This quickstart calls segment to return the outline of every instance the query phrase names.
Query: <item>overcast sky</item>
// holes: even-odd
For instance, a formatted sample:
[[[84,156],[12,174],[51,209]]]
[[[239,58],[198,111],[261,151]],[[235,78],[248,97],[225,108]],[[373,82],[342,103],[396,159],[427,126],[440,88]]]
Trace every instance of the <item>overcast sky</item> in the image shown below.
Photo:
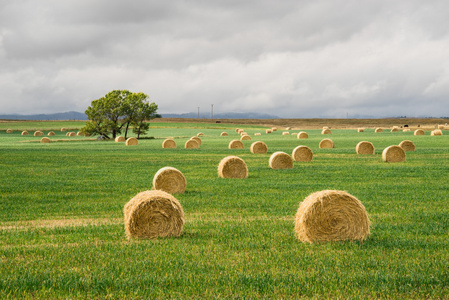
[[[16,113],[25,114],[77,111],[84,112],[92,101],[115,89],[124,89],[148,94],[151,102],[158,104],[160,113],[180,113],[209,111],[214,103],[214,112],[253,112],[273,114],[284,118],[373,116],[377,117],[400,116],[449,116],[449,1],[395,0],[281,0],[219,0],[122,1],[106,0],[0,0],[0,114]]]

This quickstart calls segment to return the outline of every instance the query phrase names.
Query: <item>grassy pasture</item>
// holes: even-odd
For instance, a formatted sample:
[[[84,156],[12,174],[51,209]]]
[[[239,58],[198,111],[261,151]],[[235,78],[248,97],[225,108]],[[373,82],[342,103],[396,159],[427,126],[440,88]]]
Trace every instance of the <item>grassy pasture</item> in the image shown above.
[[[23,125],[18,124],[14,133],[6,134],[4,130],[13,126],[7,123],[0,124],[0,194],[0,298],[281,298],[447,298],[449,294],[449,134],[445,130],[443,136],[414,136],[412,132],[392,132],[374,133],[373,128],[359,134],[355,129],[332,130],[332,135],[321,135],[321,129],[307,129],[309,139],[299,140],[290,135],[282,135],[282,130],[265,135],[265,128],[257,125],[174,123],[152,124],[149,134],[155,139],[142,139],[136,147],[110,141],[82,141],[83,137],[69,137],[42,121],[28,128],[55,130],[56,136],[52,140],[71,140],[67,142],[38,143],[41,137],[20,136]],[[360,199],[366,208],[371,220],[371,235],[366,242],[303,244],[294,237],[294,216],[301,201],[310,193],[325,189],[345,190]],[[152,176],[164,166],[177,167],[187,178],[187,193],[175,196],[184,208],[187,220],[181,238],[133,241],[126,241],[122,213],[124,204],[137,193],[151,188]],[[269,155],[277,151],[291,152],[297,145],[306,145],[314,151],[313,161],[308,163],[295,162],[291,170],[271,170],[268,166]],[[227,155],[237,155],[246,161],[250,176],[243,180],[218,178],[217,173],[218,162]],[[382,162],[381,153],[384,148],[407,139],[415,142],[416,152],[408,152],[405,163],[390,164]],[[252,141],[244,141],[245,149],[227,149],[229,142],[240,137],[233,131],[237,127],[242,128],[251,135]],[[356,155],[355,146],[361,140],[373,142],[376,155]],[[184,149],[185,141],[200,131],[204,133],[203,142],[199,149]],[[262,139],[268,146],[268,153],[253,155],[249,150],[251,143]],[[322,138],[331,138],[335,144],[335,149],[318,149],[318,143]],[[162,149],[162,140],[167,137],[174,137],[178,147],[174,149]],[[228,131],[229,137],[219,137],[222,131]],[[58,127],[72,127],[62,122]]]

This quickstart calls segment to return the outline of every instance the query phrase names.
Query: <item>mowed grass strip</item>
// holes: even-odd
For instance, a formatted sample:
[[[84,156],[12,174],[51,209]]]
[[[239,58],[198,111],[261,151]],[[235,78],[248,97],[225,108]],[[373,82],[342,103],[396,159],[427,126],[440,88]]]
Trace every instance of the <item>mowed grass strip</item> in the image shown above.
[[[228,142],[239,135],[229,130],[229,137],[220,137],[221,129],[201,129],[204,135],[200,149],[162,149],[162,138],[168,135],[189,138],[200,131],[195,128],[151,128],[148,134],[157,138],[140,140],[138,145],[131,148],[119,143],[98,141],[70,143],[18,143],[23,139],[30,139],[0,132],[0,167],[2,171],[0,213],[0,298],[300,298],[321,297],[360,298],[443,298],[449,294],[449,208],[447,204],[449,144],[448,136],[414,136],[411,132],[375,133],[365,129],[362,137],[355,130],[332,130],[331,137],[335,144],[335,149],[318,149],[321,129],[307,130],[309,138],[304,140],[282,135],[281,131],[257,137],[268,145],[268,153],[255,155],[250,152],[251,140],[241,149],[227,149]],[[371,221],[371,236],[364,242],[350,242],[303,244],[294,237],[294,216],[301,201],[311,193],[326,189],[345,190],[358,198],[366,208]],[[175,196],[183,206],[186,221],[181,238],[127,241],[123,221],[123,205],[140,191],[151,189],[153,175],[164,166],[172,166],[182,171],[187,181],[186,193]],[[278,150],[290,153],[297,145],[307,145],[315,153],[312,162],[294,162],[293,169],[273,170],[268,165],[269,156]],[[217,176],[219,160],[229,155],[238,155],[248,166],[249,176],[245,179],[224,179]],[[405,163],[391,164],[382,162],[381,153],[385,147],[398,144],[405,139],[413,141],[417,151],[407,154]],[[376,155],[365,156],[356,154],[355,147],[362,138],[373,143]],[[242,126],[251,136],[257,130]]]

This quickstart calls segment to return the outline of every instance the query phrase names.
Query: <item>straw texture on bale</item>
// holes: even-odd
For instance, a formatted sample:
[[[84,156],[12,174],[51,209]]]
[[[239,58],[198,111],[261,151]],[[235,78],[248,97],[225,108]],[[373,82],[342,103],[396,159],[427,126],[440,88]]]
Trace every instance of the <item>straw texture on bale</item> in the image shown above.
[[[267,133],[272,133],[272,130],[270,129],[266,129],[266,133],[269,134]]]
[[[241,141],[246,140],[251,140],[251,137],[248,135],[243,135],[240,140],[243,140]]]
[[[177,199],[168,193],[158,190],[152,190],[139,193],[124,205],[124,214],[125,232],[128,239],[134,239],[153,238],[173,236],[176,237],[181,235],[185,220],[183,208]]]
[[[391,132],[398,132],[399,130],[399,128],[397,127],[393,127],[391,130]]]
[[[153,189],[160,190],[164,191],[171,194],[184,193],[187,185],[186,179],[182,172],[175,168],[171,167],[164,167],[159,170],[153,177]]]
[[[269,159],[269,164],[270,168],[275,169],[289,169],[293,168],[293,158],[285,152],[279,151],[272,154]]]
[[[22,131],[21,135],[28,135],[29,134],[28,131]]]
[[[319,144],[319,148],[334,148],[334,142],[330,139],[324,139],[322,140],[321,140]]]
[[[285,131],[285,132],[282,133],[282,135],[289,135],[290,133]]]
[[[312,243],[340,241],[363,241],[370,235],[370,223],[368,215],[364,206],[356,197],[344,191],[328,190],[324,190],[318,192],[312,193],[301,202],[296,214],[295,221],[295,233],[297,238],[303,242]]]
[[[35,131],[34,134],[34,136],[42,136],[43,134],[43,132],[41,131]]]
[[[126,141],[124,137],[122,136],[118,136],[115,138],[115,142],[125,142]]]
[[[242,149],[244,148],[244,144],[239,140],[232,140],[229,144],[228,148],[231,149]]]
[[[218,166],[218,176],[222,178],[238,178],[242,179],[248,177],[248,169],[246,164],[243,159],[240,158],[236,156],[227,156],[221,160]]]
[[[68,136],[72,137],[77,135],[76,134],[75,132],[74,132],[69,132]]]
[[[50,139],[47,137],[43,137],[42,139],[41,137],[40,143],[50,143]]]
[[[55,136],[55,132],[51,131],[49,133],[48,131],[48,136]]]
[[[389,162],[393,163],[400,162],[404,162],[406,157],[405,152],[401,147],[396,145],[392,145],[384,149],[382,153],[382,158],[384,162]]]
[[[195,136],[194,135],[191,139],[196,141],[200,147],[201,144],[202,146],[202,141],[199,137]]]
[[[418,129],[414,131],[414,135],[417,135],[415,136],[420,135],[425,135],[425,131],[421,129]]]
[[[375,131],[375,133],[378,133],[383,132],[383,129],[381,128],[376,128]]]
[[[68,130],[65,128],[61,128],[61,132],[66,132]]]
[[[219,135],[222,136],[228,136],[228,133],[227,132],[223,132]]]
[[[260,141],[255,141],[257,142],[252,143],[250,147],[250,152],[254,154],[262,154],[267,153],[268,149],[267,146],[264,142]]]
[[[177,146],[176,142],[172,139],[165,139],[162,144],[162,148],[176,148]]]
[[[235,131],[237,134],[239,132],[240,128],[236,128]]]
[[[13,133],[13,130],[12,129],[8,129],[7,128],[6,133]]]
[[[204,136],[204,133],[201,132],[196,135],[199,137]]]
[[[299,162],[307,162],[312,161],[313,157],[313,153],[311,149],[309,147],[300,145],[293,149],[292,156],[293,160]]]
[[[125,146],[138,145],[138,140],[135,138],[133,137],[131,137],[127,139],[125,143],[127,145]]]
[[[331,130],[329,129],[323,129],[321,133],[322,134],[331,134]]]
[[[432,131],[431,130],[431,135],[434,136],[439,136],[443,135],[442,131],[440,129],[436,129]]]
[[[197,141],[193,139],[188,139],[190,140],[186,141],[185,146],[186,149],[195,149],[199,148],[199,145]]]
[[[360,141],[356,146],[356,153],[359,154],[373,154],[375,153],[375,149],[372,143],[367,141]]]
[[[303,132],[300,132],[297,134],[297,138],[300,139],[306,139],[308,138],[308,134],[306,132],[302,131]]]
[[[358,128],[357,132],[364,132],[364,128]]]
[[[412,141],[408,140],[405,140],[403,141],[398,145],[405,151],[415,151],[415,145]]]

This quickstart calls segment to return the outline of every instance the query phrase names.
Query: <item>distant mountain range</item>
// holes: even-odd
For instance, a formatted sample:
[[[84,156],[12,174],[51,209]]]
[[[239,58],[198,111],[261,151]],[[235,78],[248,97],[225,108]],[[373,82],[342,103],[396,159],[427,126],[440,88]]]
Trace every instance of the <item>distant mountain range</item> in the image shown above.
[[[13,120],[87,120],[87,116],[83,113],[72,111],[68,112],[49,114],[44,114],[24,115],[18,114],[0,115],[0,119]],[[279,119],[279,117],[274,115],[254,113],[232,113],[218,113],[213,115],[213,119]],[[164,118],[198,118],[198,114],[191,112],[190,113],[180,114],[160,114]],[[199,118],[204,119],[209,119],[212,117],[208,114],[200,114]]]

